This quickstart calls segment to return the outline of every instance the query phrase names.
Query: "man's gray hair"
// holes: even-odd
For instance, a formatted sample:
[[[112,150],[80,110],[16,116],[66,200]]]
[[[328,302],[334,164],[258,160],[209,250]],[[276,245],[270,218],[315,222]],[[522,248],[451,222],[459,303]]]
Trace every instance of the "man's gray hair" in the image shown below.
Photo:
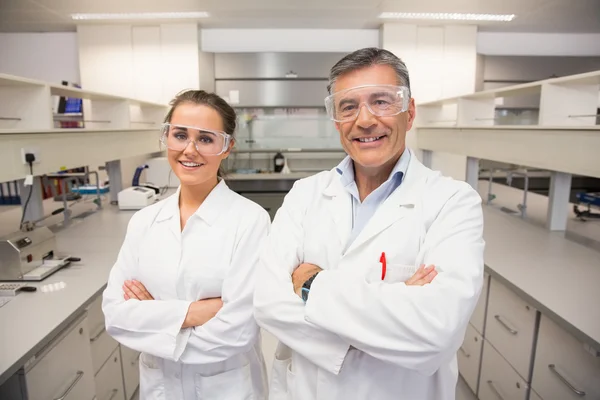
[[[404,86],[408,87],[410,95],[410,82],[408,70],[404,62],[390,51],[378,48],[364,48],[347,55],[334,65],[330,72],[328,90],[329,94],[331,94],[336,81],[340,76],[353,71],[377,65],[388,65],[392,67],[396,73],[398,84]]]

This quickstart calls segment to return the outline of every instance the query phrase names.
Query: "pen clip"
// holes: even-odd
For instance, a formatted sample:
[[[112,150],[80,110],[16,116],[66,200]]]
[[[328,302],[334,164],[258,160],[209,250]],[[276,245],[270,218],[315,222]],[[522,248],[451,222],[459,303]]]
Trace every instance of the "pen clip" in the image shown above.
[[[386,259],[385,252],[382,252],[381,256],[380,257],[380,262],[382,265],[382,271],[381,280],[383,281],[385,279],[387,267],[386,263]]]

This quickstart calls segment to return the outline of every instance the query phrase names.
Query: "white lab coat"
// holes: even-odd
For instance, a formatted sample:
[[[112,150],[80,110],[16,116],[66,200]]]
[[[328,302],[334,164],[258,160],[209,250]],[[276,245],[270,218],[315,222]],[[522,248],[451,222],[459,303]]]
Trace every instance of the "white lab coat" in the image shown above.
[[[296,182],[273,221],[269,238],[261,252],[261,267],[254,297],[255,313],[259,325],[276,336],[280,341],[274,361],[270,400],[388,400],[454,400],[458,373],[456,354],[463,340],[467,325],[480,293],[483,279],[483,221],[480,195],[465,183],[446,178],[422,165],[413,153],[404,181],[379,208],[354,242],[345,249],[351,230],[351,198],[334,169]],[[302,262],[315,264],[324,269],[314,281],[306,305],[293,291],[291,273]],[[404,285],[421,263],[434,264],[439,273],[432,283],[421,287]],[[383,251],[387,257],[387,275],[382,283],[380,257]]]
[[[261,349],[259,329],[254,320],[252,300],[259,245],[268,233],[270,222],[269,214],[258,205],[232,191],[221,181],[187,222],[182,233],[180,227],[179,192],[160,202],[140,210],[131,218],[125,239],[103,295],[103,308],[108,333],[123,345],[140,352],[140,400],[194,400],[201,399],[244,400],[265,399],[267,395],[265,368]],[[216,316],[203,325],[195,328],[180,329],[192,301],[221,296],[224,304]],[[154,298],[154,301],[124,300],[122,286],[125,280],[139,280]]]

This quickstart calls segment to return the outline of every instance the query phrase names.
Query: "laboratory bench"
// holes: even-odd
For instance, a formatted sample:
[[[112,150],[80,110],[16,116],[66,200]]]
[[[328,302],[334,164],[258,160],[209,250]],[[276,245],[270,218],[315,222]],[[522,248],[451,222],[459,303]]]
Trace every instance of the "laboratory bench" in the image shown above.
[[[600,253],[489,206],[484,206],[486,278],[483,291],[469,325],[463,345],[457,355],[460,374],[480,399],[548,399],[581,399],[580,392],[587,392],[587,398],[600,398],[600,289]],[[19,385],[26,386],[30,400],[67,394],[65,399],[97,399],[130,400],[138,385],[137,365],[139,354],[119,345],[105,332],[100,300],[111,268],[116,258],[133,211],[121,211],[104,201],[104,208],[73,220],[69,227],[56,231],[58,251],[82,258],[80,262],[59,271],[37,284],[38,292],[21,293],[0,309],[0,399]],[[6,221],[4,213],[0,213],[0,221]]]

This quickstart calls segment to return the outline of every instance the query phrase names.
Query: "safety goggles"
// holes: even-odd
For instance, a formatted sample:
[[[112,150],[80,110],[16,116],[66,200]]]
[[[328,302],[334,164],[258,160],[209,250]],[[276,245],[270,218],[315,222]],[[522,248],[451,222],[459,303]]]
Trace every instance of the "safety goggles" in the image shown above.
[[[403,86],[385,85],[364,85],[343,90],[335,93],[325,98],[325,104],[328,115],[331,119],[337,122],[347,122],[355,120],[358,116],[363,105],[375,116],[384,117],[397,115],[408,110],[410,102],[410,96],[409,89]]]
[[[222,154],[227,150],[232,139],[231,135],[224,132],[205,129],[203,128],[166,123],[161,126],[161,133],[160,142],[169,149],[177,151],[183,151],[192,141],[199,154],[209,156],[213,156]]]

